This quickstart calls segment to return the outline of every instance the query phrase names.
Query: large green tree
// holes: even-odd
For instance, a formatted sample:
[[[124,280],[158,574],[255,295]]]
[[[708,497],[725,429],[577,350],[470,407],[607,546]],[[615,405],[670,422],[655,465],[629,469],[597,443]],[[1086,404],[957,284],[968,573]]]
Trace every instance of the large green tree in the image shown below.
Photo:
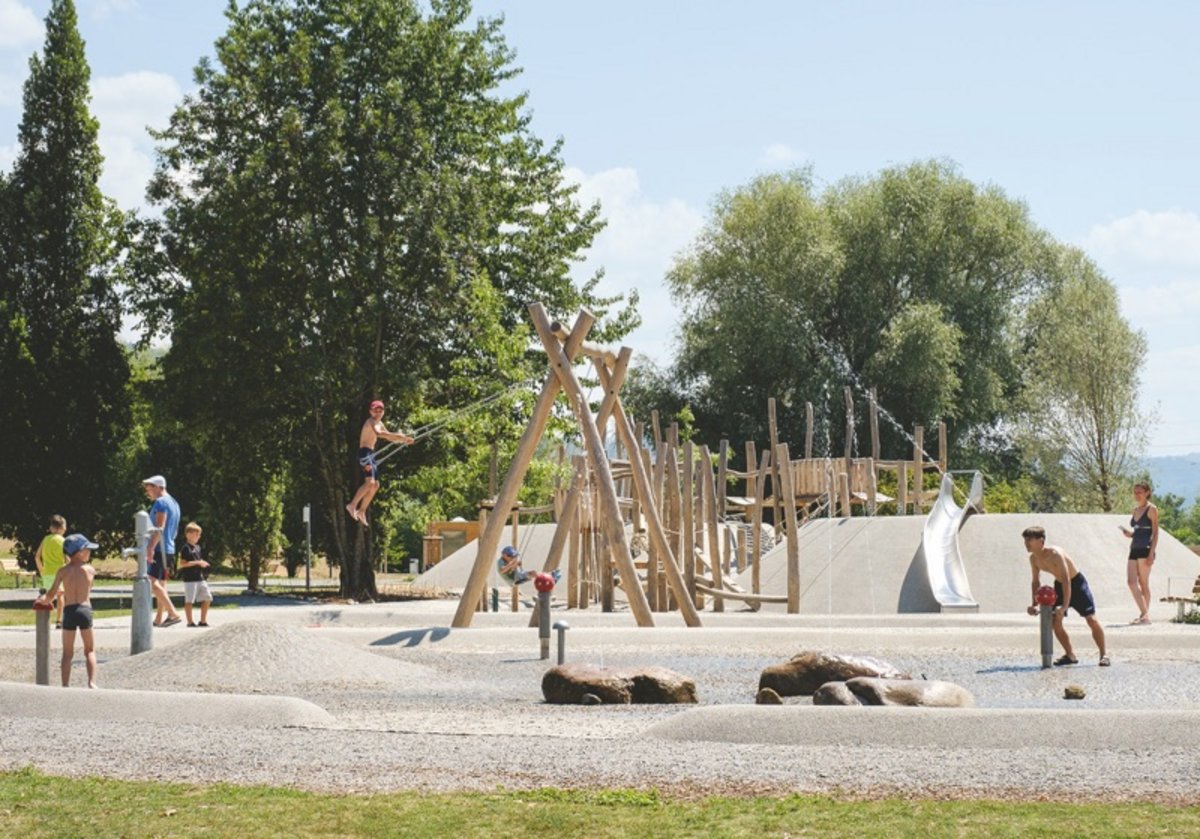
[[[1018,311],[1047,282],[1047,236],[1030,222],[1026,208],[996,188],[974,185],[947,163],[932,161],[887,169],[873,177],[849,179],[818,192],[808,171],[766,175],[718,197],[709,225],[668,274],[674,297],[685,308],[678,357],[670,374],[635,378],[635,385],[650,385],[642,400],[667,392],[667,404],[691,403],[702,435],[766,438],[766,399],[777,397],[784,438],[802,439],[805,401],[818,407],[817,449],[842,451],[841,387],[852,384],[861,402],[867,388],[875,385],[894,425],[884,424],[885,446],[900,443],[900,429],[947,419],[959,443],[997,426],[1019,385]]]
[[[128,419],[128,360],[117,340],[120,324],[120,301],[113,289],[121,215],[97,187],[103,162],[97,145],[98,124],[89,111],[89,70],[72,0],[53,0],[45,22],[46,38],[42,54],[33,56],[25,86],[17,158],[0,196],[0,379],[6,388],[0,407],[0,528],[29,549],[43,533],[50,514],[63,513],[72,527],[92,532],[103,526],[114,495],[109,472]]]
[[[1139,400],[1139,381],[1147,346],[1144,334],[1131,328],[1121,315],[1116,289],[1080,251],[1063,247],[1059,255],[1062,278],[1030,307],[1028,314],[1029,351],[1028,384],[1024,394],[1025,419],[1021,439],[1030,461],[1046,477],[1049,491],[1071,509],[1113,511],[1117,490],[1126,488],[1154,416]]]
[[[273,506],[255,507],[252,498],[269,494],[288,469],[316,477],[331,557],[342,564],[342,592],[355,598],[374,595],[370,534],[350,522],[342,508],[362,476],[353,457],[368,401],[385,397],[390,424],[437,406],[460,406],[525,379],[545,362],[529,356],[523,306],[535,298],[564,313],[590,298],[568,278],[568,268],[598,230],[597,208],[581,209],[563,178],[559,145],[546,146],[530,132],[524,97],[501,92],[517,72],[497,19],[472,22],[467,0],[462,0],[260,0],[228,7],[228,30],[196,70],[197,91],[185,99],[159,137],[159,164],[149,192],[163,219],[144,222],[136,262],[145,278],[136,301],[150,324],[172,337],[164,368],[170,406],[192,429],[214,476],[242,472],[236,491],[249,509],[236,527],[269,529],[278,515]],[[404,474],[461,455],[462,447],[485,444],[498,430],[484,427],[441,446],[417,446],[386,465]],[[502,433],[515,435],[515,417]]]

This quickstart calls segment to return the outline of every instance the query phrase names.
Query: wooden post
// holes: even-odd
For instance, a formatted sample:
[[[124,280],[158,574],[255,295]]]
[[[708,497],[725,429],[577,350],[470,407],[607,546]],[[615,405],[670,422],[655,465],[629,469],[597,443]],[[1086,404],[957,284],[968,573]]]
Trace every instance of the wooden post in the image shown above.
[[[948,444],[946,423],[940,420],[938,424],[939,446],[939,468],[942,473],[946,473],[948,466]]]
[[[677,449],[678,441],[677,435],[673,437],[669,434],[664,456],[665,464],[664,468],[667,520],[668,531],[676,534],[670,545],[678,568],[685,555],[683,549],[682,500],[681,496]],[[685,579],[683,595],[677,595],[671,589],[668,598],[668,608],[672,610],[679,608],[680,601],[690,601]]]
[[[559,377],[552,369],[544,384],[529,424],[520,440],[512,463],[496,498],[496,509],[510,509],[516,501],[522,482],[545,428],[561,385]],[[479,538],[476,559],[452,622],[454,628],[470,627],[474,606],[484,594],[491,562],[496,553],[506,517],[493,515],[487,519]],[[577,353],[595,320],[594,316],[585,310],[580,313],[564,348],[554,344],[558,354],[571,358]],[[540,304],[535,303],[529,308],[541,310]]]
[[[852,389],[848,386],[844,386],[844,399],[846,411],[844,471],[848,478],[853,475],[853,445],[855,437],[854,408]],[[851,516],[850,510],[846,507],[843,514],[847,518]]]
[[[778,535],[782,530],[783,520],[781,504],[783,503],[781,487],[781,468],[777,459],[772,464],[772,494],[774,498],[773,521],[774,530]],[[776,453],[779,442],[776,413],[776,403],[774,397],[768,399],[768,426],[771,450]],[[794,495],[786,499],[787,505],[794,505]]]
[[[641,496],[646,515],[650,539],[656,546],[658,555],[662,558],[667,579],[679,600],[686,600],[686,586],[670,548],[655,499],[656,495],[640,458],[631,457],[630,462],[637,494]],[[602,383],[613,399],[612,410],[619,434],[627,435],[628,448],[636,450],[631,437],[631,428],[625,416],[622,404],[616,392],[620,384],[616,379],[617,368],[610,374],[602,360],[594,359],[596,369]],[[680,607],[686,624],[690,627],[701,625],[697,611],[685,604]],[[631,351],[623,347],[616,364],[627,366]],[[624,546],[623,527],[619,532]],[[627,546],[625,552],[628,556]]]
[[[903,460],[898,462],[897,467],[897,515],[907,515],[908,511],[908,462]]]
[[[721,547],[719,542],[716,503],[716,497],[710,451],[703,445],[700,450],[701,464],[701,485],[704,507],[704,518],[707,526],[708,544],[708,556],[711,585],[717,592],[724,589],[721,571]],[[724,598],[713,596],[713,612],[724,612]]]
[[[648,601],[652,611],[662,611],[658,596],[658,577],[659,555],[657,539],[649,538],[646,550],[646,589]],[[648,473],[652,472],[650,450],[640,447],[636,456],[640,458],[643,470]],[[647,507],[654,506],[661,511],[656,491],[652,488],[652,495],[646,502]],[[635,499],[641,498],[642,493],[637,488],[635,479],[635,491],[633,495]]]
[[[748,563],[748,546],[747,533],[745,527],[739,527],[737,533],[737,573],[740,574],[745,571]]]
[[[579,593],[582,586],[580,561],[581,549],[581,534],[580,519],[582,514],[581,509],[577,504],[575,512],[570,518],[568,569],[567,581],[568,601],[568,609],[579,608]]]
[[[696,608],[702,608],[703,604],[696,589],[695,532],[694,510],[695,506],[695,495],[693,478],[694,472],[694,458],[693,445],[690,440],[685,440],[683,446],[682,478],[683,482],[682,499],[682,508],[683,574],[688,594]]]
[[[867,481],[867,486],[865,490],[867,497],[867,512],[869,516],[875,516],[877,511],[877,501],[878,487],[875,462],[873,458],[868,460],[865,469]]]
[[[877,401],[876,390],[873,386],[869,392],[869,400],[868,405],[871,442],[871,456],[877,463],[880,459],[880,443],[878,421],[878,406]]]
[[[924,426],[916,425],[914,431],[913,468],[913,496],[912,500],[914,513],[919,514],[923,513],[924,499],[923,481],[924,471]]]
[[[787,611],[790,615],[799,613],[800,588],[799,571],[799,530],[794,502],[785,505],[785,512],[787,528]],[[783,475],[783,491],[789,499],[794,499],[789,453],[787,444],[781,444],[773,449],[778,470]]]
[[[752,579],[752,593],[760,594],[760,573],[762,546],[762,524],[763,500],[765,489],[767,472],[770,467],[772,456],[770,448],[763,451],[755,483],[755,502],[753,514],[752,555],[751,560],[753,564]]]
[[[602,530],[606,536],[607,545],[623,581],[630,608],[639,626],[654,626],[654,620],[644,593],[641,588],[625,537],[623,520],[605,448],[570,359],[552,331],[550,322],[540,304],[535,303],[530,306],[533,322],[560,383],[567,395],[582,431],[597,483],[601,506],[600,515]],[[623,381],[631,350],[622,347],[623,363],[618,362],[606,390],[603,404],[611,410],[619,403],[616,396]]]
[[[850,475],[844,471],[838,474],[838,489],[841,515],[846,518],[850,518],[852,514],[850,488]]]
[[[812,459],[814,427],[814,410],[811,402],[805,402],[806,429],[805,436],[805,459]]]
[[[727,513],[727,476],[729,452],[729,439],[721,439],[719,446],[718,471],[716,487],[716,509],[719,521],[725,521]]]
[[[656,454],[660,453],[662,446],[662,439],[659,414],[657,409],[651,410],[651,423],[652,429],[654,450]]]

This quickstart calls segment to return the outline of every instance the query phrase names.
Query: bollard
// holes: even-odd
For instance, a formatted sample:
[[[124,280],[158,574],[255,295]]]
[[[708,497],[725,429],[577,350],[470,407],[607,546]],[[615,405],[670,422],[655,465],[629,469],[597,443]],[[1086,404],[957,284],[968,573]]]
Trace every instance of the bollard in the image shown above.
[[[49,686],[50,621],[50,613],[54,608],[52,604],[41,604],[35,601],[32,608],[36,611],[36,639],[35,644],[36,654],[36,685]]]
[[[497,614],[499,610],[499,589],[494,587],[492,590],[492,611]]]
[[[137,548],[125,551],[136,550],[138,564],[132,592],[132,609],[130,654],[135,655],[152,649],[152,621],[150,605],[151,595],[147,564],[146,553],[151,533],[160,529],[151,527],[149,513],[140,510],[135,516],[135,531],[137,539]]]
[[[1042,586],[1037,591],[1035,597],[1040,607],[1040,641],[1042,669],[1048,669],[1052,667],[1053,649],[1052,615],[1057,598],[1054,589],[1049,586]]]
[[[544,660],[549,658],[550,621],[550,606],[551,594],[555,584],[554,576],[545,573],[538,573],[534,578],[534,585],[538,593],[537,598],[538,619],[541,659]]]
[[[562,665],[565,660],[565,633],[570,627],[568,622],[564,620],[560,620],[553,624],[553,629],[557,630],[557,664]]]

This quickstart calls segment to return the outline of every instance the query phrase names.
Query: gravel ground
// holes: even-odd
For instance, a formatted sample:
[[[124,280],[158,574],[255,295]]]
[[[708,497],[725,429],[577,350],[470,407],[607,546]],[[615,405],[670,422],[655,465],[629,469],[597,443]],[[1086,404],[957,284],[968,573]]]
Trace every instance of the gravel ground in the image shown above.
[[[184,707],[175,726],[0,716],[0,769],[31,765],[59,774],[137,779],[268,784],[341,791],[528,789],[545,786],[656,788],[668,795],[822,793],[870,797],[895,794],[937,797],[1142,800],[1200,803],[1200,761],[1192,744],[1200,712],[1200,630],[1191,626],[1109,627],[1112,668],[1099,668],[1082,623],[1071,625],[1083,665],[1043,671],[1038,665],[1036,623],[1015,618],[808,621],[743,614],[708,616],[703,630],[631,628],[628,615],[572,614],[567,657],[575,662],[663,665],[695,678],[704,712],[676,706],[562,707],[542,703],[539,682],[544,669],[526,613],[481,616],[477,629],[447,632],[452,604],[275,610],[245,609],[220,615],[227,625],[208,630],[164,629],[151,653],[128,657],[128,620],[115,619],[98,631],[102,688],[223,693],[268,693],[302,698],[325,708],[337,721],[330,727],[274,729],[195,724]],[[928,742],[907,742],[875,724],[856,727],[843,709],[813,708],[804,699],[778,710],[751,705],[761,667],[808,648],[878,656],[920,676],[957,682],[973,692],[982,711],[971,724],[996,727],[987,738],[956,739],[956,711],[911,710],[946,721]],[[0,630],[0,680],[33,682],[31,630]],[[1080,721],[1078,742],[1038,744],[1029,731],[1069,728],[1076,713]],[[1085,687],[1087,700],[1067,703],[1061,694],[1068,683]],[[896,732],[912,731],[905,708],[895,718]],[[742,733],[722,741],[721,724]],[[52,730],[56,749],[41,746]]]

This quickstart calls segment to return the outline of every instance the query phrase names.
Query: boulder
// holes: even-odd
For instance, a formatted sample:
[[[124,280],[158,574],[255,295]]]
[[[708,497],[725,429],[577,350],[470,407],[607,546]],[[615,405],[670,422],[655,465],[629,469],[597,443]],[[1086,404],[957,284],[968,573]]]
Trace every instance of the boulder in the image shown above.
[[[868,677],[892,679],[911,679],[911,675],[900,671],[888,663],[868,657],[835,655],[818,651],[804,651],[786,662],[769,666],[762,671],[758,689],[771,688],[781,696],[802,696],[811,695],[820,687],[828,682],[843,681],[858,677]]]
[[[763,705],[782,705],[783,701],[777,692],[770,688],[765,688],[758,691],[756,698],[756,704]]]
[[[859,699],[847,686],[846,682],[829,682],[819,687],[813,694],[812,699],[813,705],[828,705],[859,706],[863,704]]]
[[[604,704],[650,703],[654,704],[697,703],[695,684],[693,680],[665,668],[653,667],[622,669],[582,664],[567,664],[550,668],[542,678],[542,691],[546,702],[556,704],[582,704],[587,695],[593,695]]]
[[[665,668],[659,667],[646,667],[631,671],[628,675],[632,682],[631,694],[633,703],[644,704],[693,704],[697,702],[696,689],[694,680]]]
[[[846,686],[863,705],[877,705],[923,707],[952,707],[969,708],[975,705],[974,697],[969,691],[953,683],[935,680],[891,679],[857,677],[847,681]]]

